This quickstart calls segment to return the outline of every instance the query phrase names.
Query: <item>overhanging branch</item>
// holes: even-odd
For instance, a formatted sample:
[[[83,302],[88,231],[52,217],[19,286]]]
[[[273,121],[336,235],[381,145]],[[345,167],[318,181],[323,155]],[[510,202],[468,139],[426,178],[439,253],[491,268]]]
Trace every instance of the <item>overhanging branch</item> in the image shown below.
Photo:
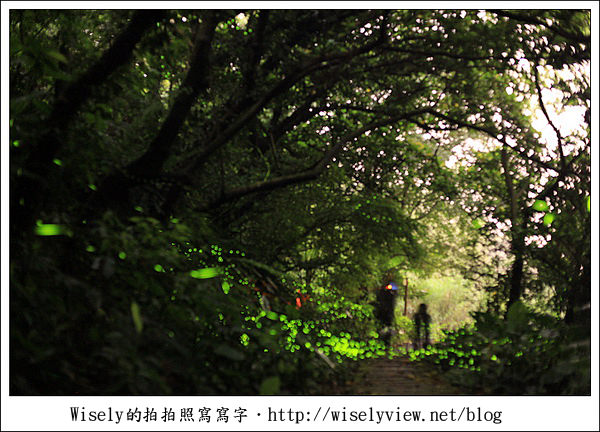
[[[337,143],[330,148],[318,162],[311,167],[300,172],[288,175],[281,176],[268,181],[262,181],[246,186],[236,188],[226,192],[216,200],[199,210],[206,210],[217,207],[227,202],[253,193],[270,191],[306,181],[314,180],[325,171],[332,160],[342,150],[345,145],[369,131],[375,130],[380,127],[390,125],[396,122],[425,112],[425,110],[412,111],[414,112],[400,114],[386,119],[373,122],[340,138]]]
[[[191,57],[189,70],[184,80],[182,87],[158,133],[142,156],[128,166],[128,171],[132,174],[143,177],[155,175],[160,172],[168,156],[173,143],[193,104],[200,93],[208,88],[209,57],[216,24],[216,19],[213,12],[209,11],[203,20],[195,41],[193,53]]]
[[[182,172],[187,173],[197,170],[219,148],[228,142],[271,101],[288,90],[301,79],[317,71],[337,66],[373,49],[385,41],[380,38],[368,44],[345,53],[326,54],[307,59],[275,85],[227,126],[216,139],[204,146],[200,142],[196,143],[197,150],[188,155],[187,161],[177,169]]]
[[[559,27],[553,25],[549,25],[544,21],[535,16],[531,16],[513,11],[499,10],[489,10],[497,15],[525,23],[537,25],[547,28],[552,32],[572,42],[586,44],[589,46],[591,37],[571,33]]]
[[[561,169],[564,173],[566,170],[566,164],[565,157],[563,149],[562,136],[559,130],[551,119],[548,113],[542,97],[542,90],[540,85],[540,81],[539,74],[537,68],[538,66],[536,62],[533,68],[534,72],[534,77],[535,85],[541,109],[547,121],[554,131],[557,139],[557,144],[559,152],[560,159]]]
[[[431,109],[430,108],[427,112],[432,115],[453,124],[458,126],[481,132],[498,141],[524,158],[532,161],[545,168],[557,172],[557,168],[548,163],[543,161],[536,157],[528,155],[526,151],[520,149],[516,146],[510,145],[506,140],[506,136],[502,134],[502,138],[499,138],[500,133],[499,132],[486,127],[465,122],[466,121],[459,120]]]
[[[90,97],[93,89],[100,85],[117,69],[129,61],[136,45],[141,39],[149,27],[165,15],[165,11],[152,10],[136,11],[129,24],[122,33],[117,36],[114,42],[98,61],[74,81],[68,85],[59,94],[47,122],[50,131],[44,135],[36,145],[36,149],[32,152],[26,165],[28,171],[43,176],[45,171],[60,148],[63,139],[59,139],[60,134],[66,128],[80,108]]]

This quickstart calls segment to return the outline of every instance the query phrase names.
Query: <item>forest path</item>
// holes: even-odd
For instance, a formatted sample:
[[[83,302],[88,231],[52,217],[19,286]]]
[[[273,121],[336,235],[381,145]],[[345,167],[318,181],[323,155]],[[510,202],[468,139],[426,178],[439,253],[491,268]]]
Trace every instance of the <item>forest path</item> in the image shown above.
[[[392,359],[386,358],[381,358],[364,361],[358,372],[343,393],[349,395],[426,395],[430,396],[439,395],[463,395],[468,393],[448,383],[441,374],[430,365],[412,362],[407,357],[397,357]]]

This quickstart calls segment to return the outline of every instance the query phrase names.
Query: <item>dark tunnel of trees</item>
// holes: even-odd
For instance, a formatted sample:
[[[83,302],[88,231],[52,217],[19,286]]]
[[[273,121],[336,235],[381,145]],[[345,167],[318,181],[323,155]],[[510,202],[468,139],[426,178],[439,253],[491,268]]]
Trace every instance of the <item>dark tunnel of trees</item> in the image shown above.
[[[430,363],[475,392],[494,394],[590,394],[591,208],[590,11],[571,10],[12,10],[10,10],[10,393],[18,395],[179,395],[330,394],[363,360],[396,354]],[[376,311],[376,291],[392,281],[398,291],[388,347]],[[421,302],[429,305],[432,346],[412,350],[413,316]]]

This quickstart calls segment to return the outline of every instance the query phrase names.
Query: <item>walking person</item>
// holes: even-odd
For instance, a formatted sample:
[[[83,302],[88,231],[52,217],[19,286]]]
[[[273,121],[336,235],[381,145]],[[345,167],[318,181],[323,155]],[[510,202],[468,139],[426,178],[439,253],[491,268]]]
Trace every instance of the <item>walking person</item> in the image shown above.
[[[375,307],[376,305],[375,315],[381,326],[380,334],[386,348],[389,352],[391,340],[393,333],[393,327],[395,319],[394,315],[397,297],[397,286],[390,279],[387,284],[377,290]]]
[[[430,339],[430,331],[431,317],[427,311],[427,306],[425,303],[421,303],[416,314],[414,316],[414,320],[416,331],[416,339],[414,344],[414,348],[417,349],[425,348],[431,344]]]

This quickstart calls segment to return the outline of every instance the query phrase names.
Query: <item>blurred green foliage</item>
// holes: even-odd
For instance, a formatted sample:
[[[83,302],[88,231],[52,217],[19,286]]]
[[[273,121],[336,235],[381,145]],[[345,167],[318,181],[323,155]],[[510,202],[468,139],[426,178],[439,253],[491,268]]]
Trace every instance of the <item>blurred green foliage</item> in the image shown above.
[[[585,336],[585,329],[565,325],[561,320],[533,312],[522,303],[518,302],[511,306],[505,319],[490,312],[477,312],[473,314],[474,323],[446,333],[443,341],[434,347],[411,352],[411,358],[429,362],[446,371],[446,375],[452,382],[477,394],[496,395],[589,395],[591,391],[591,340]]]

